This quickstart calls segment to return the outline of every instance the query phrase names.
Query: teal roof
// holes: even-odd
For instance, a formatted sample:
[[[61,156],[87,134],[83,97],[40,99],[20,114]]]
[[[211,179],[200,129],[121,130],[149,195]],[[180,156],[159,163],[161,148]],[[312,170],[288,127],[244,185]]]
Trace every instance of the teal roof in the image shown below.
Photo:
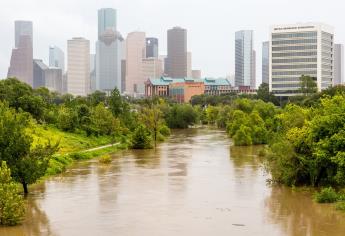
[[[231,85],[228,79],[222,78],[216,79],[210,78],[206,78],[203,80],[205,85],[216,86],[227,86]]]
[[[150,78],[149,80],[151,84],[158,86],[166,86],[172,83],[176,83],[191,82],[203,82],[203,80],[190,78],[174,78],[166,77],[162,77],[158,79],[156,79]]]

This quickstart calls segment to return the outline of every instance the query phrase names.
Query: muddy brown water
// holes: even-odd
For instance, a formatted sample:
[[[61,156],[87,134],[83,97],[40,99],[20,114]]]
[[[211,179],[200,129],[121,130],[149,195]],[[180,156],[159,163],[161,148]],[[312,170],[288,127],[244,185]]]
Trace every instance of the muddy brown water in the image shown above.
[[[230,141],[224,132],[205,128],[177,131],[165,142],[159,145],[157,150],[133,151],[124,151],[113,155],[113,162],[109,165],[102,165],[96,160],[76,164],[65,173],[50,179],[32,188],[28,200],[28,212],[24,225],[13,227],[0,227],[0,236],[43,235],[76,235],[81,236],[96,235],[100,236],[107,235],[236,235],[279,235],[303,236],[308,235],[345,236],[345,214],[335,210],[333,206],[314,203],[309,193],[297,192],[288,188],[268,186],[266,181],[269,176],[262,168],[262,160],[257,155],[261,147],[232,147]]]

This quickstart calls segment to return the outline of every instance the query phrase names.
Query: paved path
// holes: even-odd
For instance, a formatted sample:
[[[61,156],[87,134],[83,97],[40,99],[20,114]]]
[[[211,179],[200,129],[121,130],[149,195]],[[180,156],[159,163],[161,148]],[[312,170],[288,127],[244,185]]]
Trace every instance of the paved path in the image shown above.
[[[114,146],[121,144],[120,143],[119,141],[118,143],[105,145],[104,146],[100,146],[95,148],[93,148],[86,150],[80,151],[83,152],[89,152],[98,150]]]

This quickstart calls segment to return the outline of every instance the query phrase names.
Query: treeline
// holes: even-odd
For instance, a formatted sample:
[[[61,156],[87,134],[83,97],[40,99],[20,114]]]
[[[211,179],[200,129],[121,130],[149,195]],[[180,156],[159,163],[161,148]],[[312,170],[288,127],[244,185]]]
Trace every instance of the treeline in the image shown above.
[[[290,98],[283,107],[276,106],[272,103],[254,99],[242,98],[236,98],[228,104],[208,105],[203,110],[203,122],[216,125],[221,128],[225,128],[235,145],[244,145],[267,144],[267,166],[271,173],[273,181],[291,186],[307,185],[312,186],[345,186],[345,86],[337,86],[318,93],[309,93],[303,96]]]

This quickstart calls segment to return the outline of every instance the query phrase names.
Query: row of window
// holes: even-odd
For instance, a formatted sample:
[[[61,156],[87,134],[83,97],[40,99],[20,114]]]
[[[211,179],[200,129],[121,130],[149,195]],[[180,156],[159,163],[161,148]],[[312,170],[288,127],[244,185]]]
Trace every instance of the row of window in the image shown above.
[[[282,34],[282,33],[277,34],[273,34],[272,37],[273,40],[276,39],[294,38],[302,38],[317,37],[317,32],[313,31],[314,32],[307,32],[291,33],[286,33]]]
[[[296,82],[296,83],[300,81],[300,76],[296,77],[283,78],[279,77],[273,77],[272,80],[273,84],[275,82]]]
[[[304,46],[288,46],[274,47],[273,46],[272,51],[282,51],[299,50],[310,50],[315,49],[315,50],[317,49],[317,45],[308,45]]]
[[[284,76],[285,75],[313,75],[317,74],[317,71],[311,70],[309,71],[284,71],[272,72],[272,74],[273,76],[278,75],[278,76],[280,75]]]
[[[312,69],[317,68],[317,64],[298,64],[296,65],[273,65],[272,68],[275,69]]]
[[[316,56],[317,54],[317,52],[316,51],[312,51],[310,52],[297,52],[281,53],[272,53],[272,57],[286,57],[303,56]]]
[[[272,88],[300,88],[300,82],[298,82],[300,81],[296,82],[296,84],[272,84]]]
[[[317,43],[317,39],[300,39],[296,40],[288,40],[274,41],[273,40],[272,45],[276,45],[293,44],[315,44]]]
[[[306,62],[317,62],[317,58],[295,58],[291,59],[272,59],[272,62],[275,63],[291,63]]]

